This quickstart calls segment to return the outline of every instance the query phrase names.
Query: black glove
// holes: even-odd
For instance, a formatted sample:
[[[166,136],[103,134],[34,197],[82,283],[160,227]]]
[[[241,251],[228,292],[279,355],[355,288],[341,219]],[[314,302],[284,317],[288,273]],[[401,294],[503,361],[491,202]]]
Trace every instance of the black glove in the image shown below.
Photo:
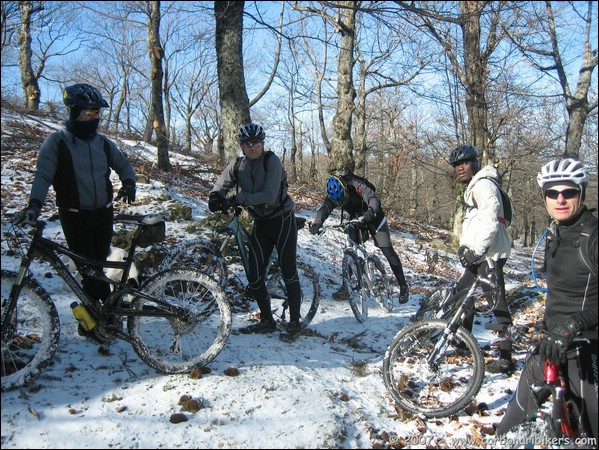
[[[216,192],[211,192],[209,196],[208,207],[210,211],[214,213],[222,210],[223,208],[223,201],[227,201],[218,193]]]
[[[475,254],[472,250],[465,246],[460,246],[458,250],[458,255],[461,265],[466,268],[470,267],[476,264],[477,262],[483,256]]]
[[[557,324],[550,330],[546,333],[539,345],[539,354],[543,359],[547,359],[554,363],[558,364],[566,361],[566,352],[569,345],[580,330],[580,325],[577,320],[572,318],[564,324]]]
[[[318,222],[314,222],[309,226],[309,230],[311,234],[315,235],[319,233],[321,228],[322,228],[322,224]]]
[[[37,201],[33,200],[29,202],[28,207],[20,211],[15,214],[15,224],[18,225],[28,224],[32,225],[35,224],[41,213],[41,207],[39,206]]]
[[[233,195],[224,200],[223,205],[223,212],[227,212],[230,208],[234,208],[240,204],[238,203],[235,195]]]
[[[375,217],[375,213],[372,208],[369,207],[363,215],[364,222],[368,223],[372,222]]]
[[[117,196],[115,200],[116,201],[123,199],[130,204],[135,201],[136,189],[135,181],[131,180],[132,179],[127,179],[122,182],[122,186],[118,192]]]

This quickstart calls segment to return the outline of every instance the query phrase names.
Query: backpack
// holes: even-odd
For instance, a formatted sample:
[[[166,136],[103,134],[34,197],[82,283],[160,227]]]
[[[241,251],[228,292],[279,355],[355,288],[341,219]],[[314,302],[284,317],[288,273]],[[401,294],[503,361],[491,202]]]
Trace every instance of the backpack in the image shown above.
[[[238,174],[240,165],[244,157],[245,156],[239,156],[236,160],[234,166],[233,172],[234,180],[237,181],[238,179]],[[267,164],[269,159],[274,153],[273,151],[268,150],[264,152],[263,163],[264,171],[267,172]]]
[[[340,177],[344,182],[348,182],[351,177],[353,177],[364,183],[368,187],[375,193],[376,193],[376,187],[368,180],[366,178],[352,173],[353,174],[345,175],[341,177]]]
[[[504,217],[498,216],[498,221],[507,227],[511,224],[513,216],[513,208],[511,200],[507,193],[503,190],[499,184],[494,178],[488,177],[483,177],[480,179],[487,179],[492,181],[500,192],[501,199],[504,213]],[[475,201],[474,199],[475,206],[477,206]]]
[[[238,156],[234,164],[233,172],[233,176],[236,183],[236,190],[238,193],[239,186],[237,183],[238,178],[239,168],[244,156]],[[268,161],[275,152],[268,150],[264,152],[263,165],[265,173],[267,173]],[[287,177],[284,169],[284,171],[283,178],[281,182],[281,186],[279,190],[279,198],[286,187],[288,187]],[[284,205],[284,200],[285,202],[289,194],[286,194],[285,197],[280,200],[280,205],[269,217],[273,215],[281,209]]]

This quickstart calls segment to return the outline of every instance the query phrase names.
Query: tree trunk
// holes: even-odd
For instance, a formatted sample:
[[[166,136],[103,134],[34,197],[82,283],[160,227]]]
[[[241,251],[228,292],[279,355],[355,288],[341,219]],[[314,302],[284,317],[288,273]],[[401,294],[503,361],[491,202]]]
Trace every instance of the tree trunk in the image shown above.
[[[355,41],[355,31],[356,1],[341,1],[337,3],[341,6],[339,14],[339,30],[341,34],[341,39],[338,60],[337,108],[333,121],[333,136],[331,142],[331,153],[329,163],[329,173],[342,173],[354,170],[355,164],[353,153],[353,143],[351,134],[352,128],[352,116],[355,108],[354,101],[356,94],[353,84],[353,61]]]
[[[490,142],[487,118],[488,107],[486,97],[486,87],[487,59],[483,58],[481,51],[481,29],[480,20],[483,6],[477,1],[460,1],[464,48],[464,65],[466,96],[465,102],[468,115],[468,124],[471,144],[479,148],[482,152],[480,164],[485,165],[489,159],[488,149]]]
[[[158,167],[162,170],[167,171],[171,171],[171,165],[169,160],[167,132],[164,118],[163,103],[163,92],[162,88],[163,76],[162,61],[164,53],[160,40],[160,22],[161,16],[159,0],[150,1],[148,16],[148,47],[151,63],[150,74],[152,95],[151,96],[151,106],[153,117],[152,127],[156,136],[156,140]]]
[[[219,85],[219,93],[222,127],[222,140],[224,147],[224,159],[232,159],[238,155],[240,150],[237,135],[238,130],[240,126],[251,121],[248,98],[245,83],[242,48],[243,14],[244,1],[214,1],[214,11],[216,22],[215,40],[217,57],[217,66]]]
[[[35,11],[32,1],[19,1],[19,5],[21,22],[18,39],[19,43],[19,64],[21,80],[23,91],[23,100],[24,106],[27,111],[39,111],[40,99],[41,95],[38,80],[35,75],[32,67],[31,28],[31,19]]]

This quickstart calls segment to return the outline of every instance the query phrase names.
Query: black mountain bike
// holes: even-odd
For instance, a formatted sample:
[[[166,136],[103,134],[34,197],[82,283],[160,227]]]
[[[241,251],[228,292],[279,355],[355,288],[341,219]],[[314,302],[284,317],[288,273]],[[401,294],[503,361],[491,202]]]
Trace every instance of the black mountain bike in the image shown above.
[[[225,225],[216,228],[217,237],[210,240],[201,238],[183,241],[171,250],[159,265],[157,270],[164,270],[175,265],[184,265],[197,268],[202,272],[209,275],[219,282],[223,288],[227,288],[228,276],[233,260],[229,255],[232,246],[237,249],[245,275],[248,269],[249,247],[250,234],[239,218],[243,209],[237,206],[229,209],[232,213],[230,219]],[[305,262],[301,261],[298,255],[297,266],[302,295],[300,313],[300,324],[302,328],[307,327],[317,312],[320,299],[320,287],[319,278],[315,271]],[[277,252],[275,248],[268,263],[266,274],[266,286],[271,297],[273,316],[283,323],[287,322],[287,312],[289,307],[287,301],[287,293],[279,265]],[[248,298],[247,274],[245,278],[241,283],[243,287],[234,294],[230,302],[235,305],[242,300]],[[295,218],[299,229],[303,228],[306,219],[300,218]]]
[[[2,270],[1,329],[1,391],[25,385],[36,377],[51,362],[59,344],[60,328],[59,316],[53,300],[43,287],[43,276],[35,280],[32,265],[37,258],[49,263],[84,306],[92,320],[90,332],[98,342],[108,343],[117,338],[129,342],[142,360],[157,371],[167,374],[187,373],[212,361],[226,344],[231,328],[231,313],[230,306],[220,286],[209,277],[195,269],[175,267],[152,276],[139,287],[134,283],[127,283],[137,246],[145,247],[164,239],[165,225],[161,215],[144,216],[120,215],[115,217],[115,222],[137,225],[127,259],[123,261],[97,261],[76,254],[67,247],[42,236],[47,222],[39,220],[32,224],[32,234],[11,222],[3,234],[3,256],[6,242],[8,256],[21,256],[18,272]],[[112,293],[103,303],[89,297],[61,258],[62,254],[74,260],[79,272],[112,284]],[[110,280],[103,272],[104,268],[122,269],[121,281]],[[123,330],[123,319],[127,319],[127,331]]]
[[[483,381],[485,370],[485,364],[479,344],[473,335],[461,326],[467,314],[479,305],[488,304],[486,307],[489,311],[496,306],[500,289],[496,281],[496,267],[491,259],[486,260],[494,268],[489,279],[479,275],[470,287],[457,292],[450,289],[445,297],[439,296],[439,301],[429,306],[421,311],[422,320],[414,322],[397,333],[386,351],[383,363],[383,373],[385,385],[396,402],[405,410],[415,414],[422,414],[428,417],[446,417],[456,413],[469,404],[479,391]],[[485,295],[480,288],[485,284],[490,291]]]
[[[582,419],[582,415],[579,407],[572,397],[568,385],[567,372],[561,365],[553,363],[547,360],[544,364],[544,382],[537,384],[531,384],[530,390],[536,401],[537,409],[527,421],[514,427],[498,440],[498,444],[504,448],[504,444],[509,443],[508,447],[519,448],[597,448],[597,440],[589,436]],[[568,349],[568,358],[580,358],[582,346],[597,345],[597,336],[596,331],[587,331],[574,338]]]
[[[326,226],[322,227],[320,234],[329,229],[341,229],[345,234],[345,245],[342,266],[343,283],[348,293],[349,304],[356,319],[360,322],[365,322],[368,317],[369,302],[372,298],[379,306],[389,312],[393,311],[393,299],[390,292],[389,283],[384,264],[378,256],[369,252],[364,245],[369,237],[369,232],[366,224],[361,220],[354,220],[343,224]]]

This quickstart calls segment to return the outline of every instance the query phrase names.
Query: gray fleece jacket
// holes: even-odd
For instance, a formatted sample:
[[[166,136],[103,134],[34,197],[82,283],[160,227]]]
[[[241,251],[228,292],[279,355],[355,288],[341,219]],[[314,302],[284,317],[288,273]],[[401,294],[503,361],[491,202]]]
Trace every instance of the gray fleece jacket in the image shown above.
[[[56,193],[56,203],[58,207],[81,210],[90,210],[105,207],[113,200],[113,188],[110,180],[111,168],[116,171],[121,181],[130,180],[135,181],[135,173],[130,163],[112,141],[102,135],[98,134],[89,139],[78,139],[64,128],[51,134],[42,145],[39,152],[36,170],[29,200],[37,200],[42,206],[46,199],[50,186],[53,186]]]
[[[240,190],[236,194],[236,203],[249,207],[253,217],[258,220],[274,218],[294,209],[294,203],[287,191],[287,184],[285,171],[278,156],[274,154],[267,160],[266,172],[263,161],[264,153],[256,161],[243,156],[238,169],[238,180],[235,179],[235,159],[228,164],[220,175],[211,192],[217,192],[221,197],[226,197],[228,192],[238,184]]]

